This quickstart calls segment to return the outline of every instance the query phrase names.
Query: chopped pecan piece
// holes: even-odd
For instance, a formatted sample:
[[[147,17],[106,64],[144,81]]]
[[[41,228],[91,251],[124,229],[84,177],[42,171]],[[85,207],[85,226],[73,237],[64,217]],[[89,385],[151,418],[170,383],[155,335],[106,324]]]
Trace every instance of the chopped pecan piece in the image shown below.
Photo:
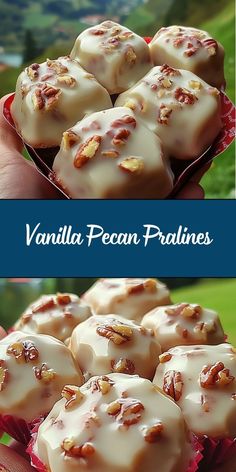
[[[32,313],[35,314],[40,312],[44,312],[55,307],[56,305],[56,304],[53,298],[45,298],[41,303],[37,305],[32,308]]]
[[[188,90],[180,87],[175,90],[175,98],[178,102],[190,105],[194,104],[198,99],[197,97]]]
[[[7,353],[8,355],[12,355],[15,357],[16,361],[22,362],[22,361],[27,363],[38,359],[39,355],[39,353],[37,349],[34,344],[30,341],[25,341],[21,342],[16,342],[7,347]]]
[[[136,109],[136,105],[135,104],[132,100],[128,100],[124,105],[124,107],[130,108],[130,109],[134,111]]]
[[[9,372],[6,366],[6,364],[4,360],[0,360],[0,392],[4,389],[9,378]]]
[[[206,395],[201,395],[201,403],[203,411],[207,413],[211,410],[210,409],[209,401]]]
[[[190,306],[192,305],[185,303],[181,303],[183,304],[176,305],[172,308],[169,308],[165,310],[166,314],[170,315],[171,316],[182,316],[186,318],[189,318],[198,319],[202,312],[202,308],[199,306]]]
[[[43,109],[45,105],[45,102],[42,95],[42,90],[40,88],[36,88],[35,92],[32,95],[32,101],[34,109],[35,111],[39,110],[38,111]]]
[[[164,74],[168,76],[179,76],[182,74],[179,71],[179,70],[173,68],[166,64],[165,64],[161,66],[160,71]]]
[[[207,333],[215,332],[216,330],[216,325],[214,321],[212,320],[213,321],[203,322],[199,322],[195,325],[194,330],[195,333],[198,334],[202,334],[207,335]]]
[[[125,41],[135,36],[134,35],[130,30],[130,32],[128,31],[126,32],[122,32],[124,33],[119,34],[119,36],[118,36],[120,41]]]
[[[172,397],[175,401],[179,401],[181,397],[183,388],[183,384],[182,377],[181,373],[173,370],[171,370],[166,372],[164,376],[163,387],[164,392],[168,395]]]
[[[184,56],[189,57],[193,56],[194,55],[195,55],[199,48],[197,47],[191,47],[185,51],[184,52]]]
[[[61,63],[61,62],[57,60],[53,60],[47,59],[47,65],[48,67],[56,72],[56,74],[64,74],[68,72],[68,68]]]
[[[218,362],[212,365],[208,365],[204,366],[200,374],[200,384],[202,388],[209,389],[215,387],[224,387],[228,385],[234,381],[235,377],[230,374],[230,370],[226,368],[222,362]]]
[[[167,105],[161,104],[159,111],[159,113],[158,122],[161,124],[168,125],[169,121],[169,119],[173,111],[173,108],[169,105]]]
[[[145,291],[152,293],[155,293],[157,291],[157,287],[156,280],[154,279],[148,279],[146,280],[145,280],[143,284],[144,286]]]
[[[172,354],[167,352],[164,353],[159,356],[159,359],[160,363],[164,363],[170,361],[172,358]]]
[[[76,144],[78,144],[79,143],[81,139],[76,133],[71,130],[69,130],[63,133],[63,145],[66,150],[68,150]]]
[[[119,164],[119,168],[120,168],[124,171],[128,172],[132,174],[139,174],[143,171],[144,167],[144,163],[142,159],[130,156],[122,160]]]
[[[79,404],[82,400],[84,396],[80,390],[79,387],[74,386],[66,385],[63,389],[61,394],[63,398],[64,398],[67,400],[65,404],[65,409],[67,409],[75,406]]]
[[[104,151],[100,154],[102,154],[102,156],[109,158],[118,158],[119,156],[119,152],[115,150],[108,150]]]
[[[115,416],[117,422],[121,423],[126,426],[130,426],[138,423],[141,418],[142,413],[144,410],[144,406],[140,401],[133,398],[122,398],[116,400],[108,405],[107,412],[110,416]]]
[[[99,391],[103,394],[105,394],[109,392],[114,383],[110,378],[106,376],[102,376],[97,379],[92,381],[89,387],[90,388],[92,388],[92,392]]]
[[[71,303],[71,298],[69,294],[63,293],[57,293],[57,303],[60,305],[66,305],[70,303]]]
[[[158,441],[162,435],[164,427],[163,426],[162,422],[158,422],[152,426],[151,427],[146,429],[144,436],[146,442],[150,443],[154,443]]]
[[[173,42],[174,47],[178,48],[182,46],[185,41],[186,40],[182,37],[178,37],[174,39]]]
[[[80,168],[84,165],[91,159],[95,156],[100,146],[102,138],[98,135],[95,135],[90,138],[88,138],[85,142],[79,149],[75,157],[74,164],[75,168]]]
[[[56,374],[54,370],[49,368],[48,368],[46,363],[43,363],[41,367],[34,367],[34,370],[35,376],[37,380],[41,380],[46,383],[48,383],[54,380]]]
[[[96,330],[99,335],[105,337],[110,340],[115,344],[119,345],[124,343],[128,341],[130,341],[131,338],[133,333],[132,329],[128,326],[123,324],[117,325],[119,324],[114,324],[112,325],[104,325],[98,326]]]
[[[21,320],[21,324],[24,325],[30,322],[32,318],[32,313],[26,313],[22,315]]]
[[[33,64],[26,68],[27,72],[28,77],[32,80],[32,81],[38,78],[39,74],[39,71],[40,65],[36,63]]]
[[[136,61],[137,57],[137,56],[133,48],[130,46],[127,50],[125,54],[125,58],[127,63],[131,65],[134,65]]]
[[[99,29],[95,28],[97,29],[92,29],[90,30],[90,34],[97,36],[103,36],[107,31],[104,29]]]
[[[202,86],[201,82],[195,80],[191,80],[189,81],[189,85],[192,89],[197,90],[199,90],[203,87]]]
[[[113,360],[111,361],[111,365],[112,371],[118,373],[122,373],[131,375],[135,373],[135,367],[134,363],[130,360],[125,358],[121,358],[117,361]]]
[[[114,128],[118,128],[123,127],[127,125],[129,125],[133,128],[135,128],[137,124],[135,118],[129,115],[124,115],[123,117],[116,120],[111,123],[111,127]]]
[[[162,78],[161,77],[160,82],[161,86],[165,88],[166,89],[170,88],[172,86],[173,82],[169,79],[166,77]]]
[[[67,86],[71,88],[75,86],[76,82],[76,79],[73,77],[69,75],[61,75],[63,76],[58,76],[57,81],[60,84]]]
[[[73,438],[65,438],[62,444],[61,443],[61,448],[65,453],[66,456],[85,459],[89,457],[95,453],[95,449],[93,445],[91,443],[87,442],[85,443],[81,446],[77,446]]]
[[[216,55],[216,53],[218,49],[218,44],[214,39],[210,38],[208,39],[202,40],[202,43],[203,45],[207,50],[210,56]]]
[[[117,132],[113,138],[112,143],[115,145],[119,146],[124,145],[127,140],[129,137],[131,133],[129,130],[124,128]]]

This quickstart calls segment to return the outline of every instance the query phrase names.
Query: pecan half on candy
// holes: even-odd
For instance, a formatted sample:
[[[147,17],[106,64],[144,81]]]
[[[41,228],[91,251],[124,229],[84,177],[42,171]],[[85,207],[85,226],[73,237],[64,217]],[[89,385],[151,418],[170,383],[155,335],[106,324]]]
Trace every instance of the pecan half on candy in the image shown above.
[[[181,397],[183,388],[183,382],[182,378],[181,373],[173,370],[166,372],[164,376],[163,387],[164,392],[168,395],[172,397],[175,401],[179,401]]]
[[[225,387],[234,381],[235,377],[230,374],[230,370],[226,368],[222,362],[218,362],[213,365],[208,365],[204,366],[200,374],[199,381],[200,379],[200,384],[202,388],[209,389],[215,387],[221,387],[219,388]]]

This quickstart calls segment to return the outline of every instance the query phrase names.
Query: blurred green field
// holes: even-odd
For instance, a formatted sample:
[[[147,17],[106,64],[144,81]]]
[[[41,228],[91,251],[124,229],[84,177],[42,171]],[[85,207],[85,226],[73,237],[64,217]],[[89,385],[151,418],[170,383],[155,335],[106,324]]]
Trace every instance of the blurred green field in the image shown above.
[[[176,289],[172,291],[172,298],[175,303],[182,302],[190,302],[199,304],[205,307],[212,308],[218,312],[225,332],[228,336],[228,341],[235,345],[236,345],[236,299],[235,295],[236,291],[236,279],[202,279],[195,285]]]

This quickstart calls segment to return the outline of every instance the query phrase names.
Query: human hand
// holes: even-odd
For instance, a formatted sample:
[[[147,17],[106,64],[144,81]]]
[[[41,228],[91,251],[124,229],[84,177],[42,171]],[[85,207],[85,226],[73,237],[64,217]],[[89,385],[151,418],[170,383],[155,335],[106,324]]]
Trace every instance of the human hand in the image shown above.
[[[20,138],[11,126],[6,121],[3,116],[3,106],[7,97],[5,96],[0,101],[0,199],[56,199],[60,198],[60,193],[38,172],[33,164],[25,159],[22,155],[23,144]]]
[[[3,105],[7,97],[5,96],[0,101],[0,199],[55,199],[62,198],[61,193],[58,191],[40,174],[32,163],[23,158],[22,154],[23,144],[21,140],[15,131],[5,120],[2,113],[3,109]],[[207,169],[205,169],[193,177],[191,181],[187,183],[181,191],[176,195],[176,199],[204,199],[204,192],[199,182],[203,174]]]

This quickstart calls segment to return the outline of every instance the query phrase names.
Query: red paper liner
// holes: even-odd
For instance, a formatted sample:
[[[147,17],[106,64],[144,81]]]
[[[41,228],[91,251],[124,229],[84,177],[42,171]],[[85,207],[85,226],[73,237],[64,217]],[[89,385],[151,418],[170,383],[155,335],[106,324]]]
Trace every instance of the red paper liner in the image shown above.
[[[229,438],[223,439],[218,439],[210,438],[206,436],[196,438],[198,442],[201,445],[203,458],[201,462],[201,470],[206,471],[204,470],[210,471],[217,467],[222,465],[231,459],[236,456],[236,438],[234,439]]]
[[[43,419],[41,418],[35,420],[31,423],[27,423],[26,421],[22,419],[16,418],[10,415],[0,415],[0,430],[6,433],[10,436],[17,441],[21,443],[25,446],[27,446],[31,440],[32,436],[32,432],[37,424],[39,426]]]
[[[221,92],[221,115],[223,124],[223,128],[210,148],[193,161],[189,161],[173,159],[171,163],[175,178],[173,191],[167,196],[167,199],[174,198],[176,195],[183,187],[197,172],[201,170],[215,158],[225,151],[235,139],[235,107],[225,93]],[[53,161],[58,151],[58,148],[42,149],[35,149],[25,143],[24,144],[26,149],[30,157],[35,164],[39,172],[53,185],[61,192],[66,199],[70,197],[58,186],[54,180],[52,170]],[[17,131],[14,125],[11,114],[10,109],[14,97],[14,93],[5,100],[3,113],[5,118],[12,127]]]

